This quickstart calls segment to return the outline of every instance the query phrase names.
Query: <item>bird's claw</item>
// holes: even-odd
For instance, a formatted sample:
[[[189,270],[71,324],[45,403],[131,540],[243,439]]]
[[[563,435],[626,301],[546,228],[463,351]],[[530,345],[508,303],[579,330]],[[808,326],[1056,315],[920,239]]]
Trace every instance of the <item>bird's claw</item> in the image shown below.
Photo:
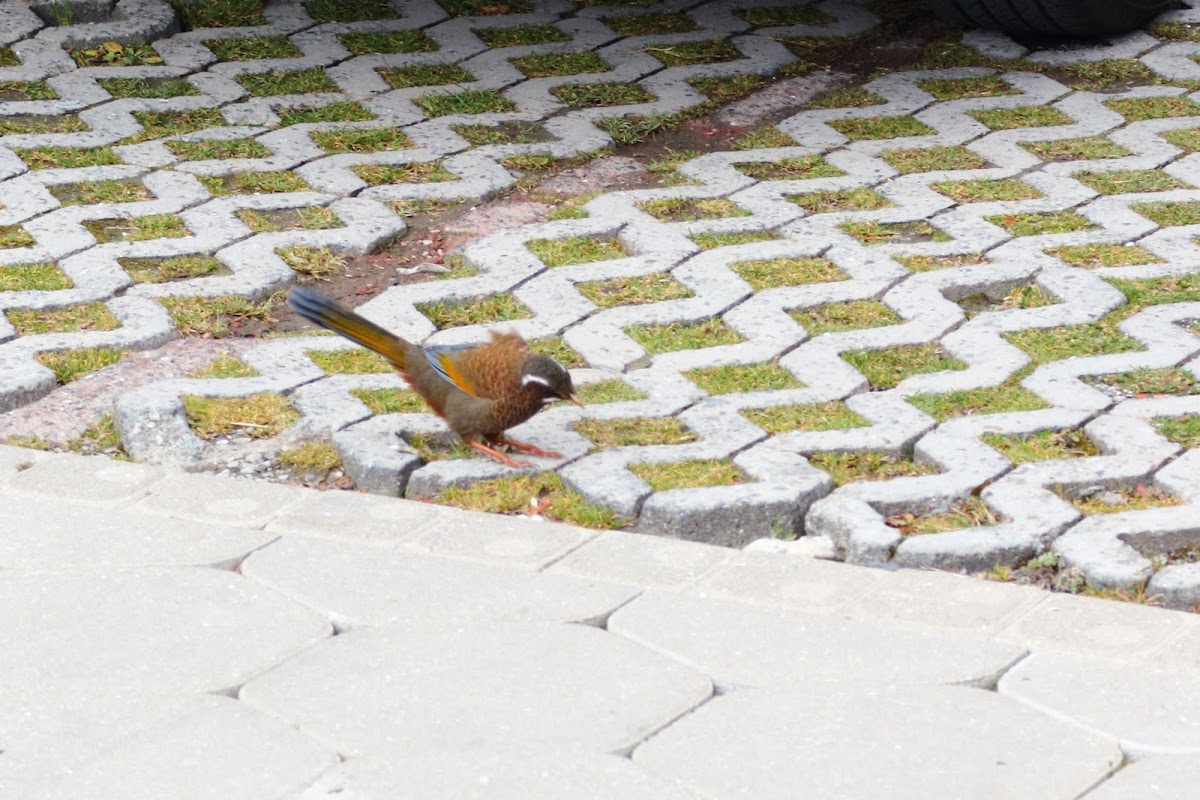
[[[479,451],[506,466],[518,469],[532,467],[532,463],[525,461],[514,459],[502,452],[481,442],[472,440],[468,442],[470,447]]]
[[[538,458],[562,458],[562,454],[558,452],[544,450],[533,445],[502,437],[496,440],[498,444],[505,445],[516,451]]]

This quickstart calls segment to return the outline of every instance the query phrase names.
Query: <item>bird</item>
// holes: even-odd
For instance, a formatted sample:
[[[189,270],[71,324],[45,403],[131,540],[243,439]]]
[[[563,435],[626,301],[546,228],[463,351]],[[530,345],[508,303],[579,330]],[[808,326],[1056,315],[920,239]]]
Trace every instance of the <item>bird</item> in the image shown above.
[[[507,438],[505,431],[530,419],[551,401],[568,400],[583,408],[567,369],[551,357],[533,353],[524,339],[514,332],[493,332],[489,341],[480,344],[424,347],[401,338],[313,289],[296,286],[289,294],[288,305],[301,316],[383,356],[410,385],[468,446],[512,468],[532,467],[531,462],[514,459],[496,448],[503,446],[534,457],[561,458],[561,454]]]

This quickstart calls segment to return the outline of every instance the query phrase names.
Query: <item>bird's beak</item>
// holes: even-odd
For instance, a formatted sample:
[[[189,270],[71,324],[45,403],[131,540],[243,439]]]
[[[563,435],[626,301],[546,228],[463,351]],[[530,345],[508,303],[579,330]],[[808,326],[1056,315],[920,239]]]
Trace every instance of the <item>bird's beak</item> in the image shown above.
[[[571,394],[569,399],[578,407],[582,408],[585,406],[575,393]]]

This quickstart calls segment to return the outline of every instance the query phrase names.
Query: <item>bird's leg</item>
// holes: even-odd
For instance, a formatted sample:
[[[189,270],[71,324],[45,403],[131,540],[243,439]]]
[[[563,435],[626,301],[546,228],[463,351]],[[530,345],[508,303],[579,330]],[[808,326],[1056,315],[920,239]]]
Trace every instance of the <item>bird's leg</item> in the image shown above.
[[[483,453],[507,466],[515,468],[521,468],[534,466],[530,462],[515,460],[503,453],[477,440],[464,438],[464,440],[470,447]]]
[[[530,455],[534,457],[547,458],[562,458],[562,454],[557,452],[543,450],[533,445],[513,440],[503,436],[495,438],[495,443],[507,446],[519,452]]]

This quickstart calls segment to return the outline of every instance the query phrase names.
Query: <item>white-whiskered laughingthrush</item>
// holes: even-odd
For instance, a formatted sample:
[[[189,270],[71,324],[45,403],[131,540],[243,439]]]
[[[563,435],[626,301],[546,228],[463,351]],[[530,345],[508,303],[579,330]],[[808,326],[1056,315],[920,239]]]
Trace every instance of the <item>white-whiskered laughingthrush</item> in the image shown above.
[[[493,333],[490,341],[482,344],[427,348],[402,339],[314,290],[298,287],[292,290],[287,302],[298,314],[387,358],[411,386],[466,444],[511,467],[531,466],[528,462],[515,460],[495,447],[502,446],[537,457],[557,458],[562,455],[506,438],[505,431],[528,420],[552,400],[569,400],[581,406],[568,371],[554,359],[531,352],[523,338],[514,333]]]

